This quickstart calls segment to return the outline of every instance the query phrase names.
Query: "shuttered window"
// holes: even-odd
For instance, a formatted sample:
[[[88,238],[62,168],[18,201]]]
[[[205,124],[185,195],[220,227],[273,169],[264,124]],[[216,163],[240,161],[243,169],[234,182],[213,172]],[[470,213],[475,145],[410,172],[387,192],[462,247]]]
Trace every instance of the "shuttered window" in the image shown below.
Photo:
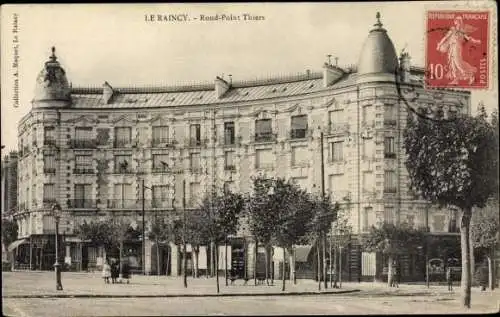
[[[300,115],[298,116],[293,116],[291,119],[291,130],[292,134],[291,137],[294,138],[304,138],[306,137],[307,123],[307,115]]]
[[[115,130],[115,146],[123,146],[130,145],[131,141],[131,128],[129,127],[116,127]]]

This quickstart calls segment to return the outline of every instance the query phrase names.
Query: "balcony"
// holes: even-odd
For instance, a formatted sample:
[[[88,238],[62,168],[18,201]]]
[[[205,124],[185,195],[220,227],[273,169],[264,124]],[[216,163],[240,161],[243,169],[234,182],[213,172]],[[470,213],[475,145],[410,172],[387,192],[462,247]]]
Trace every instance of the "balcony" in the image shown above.
[[[151,142],[152,147],[173,147],[178,142],[174,139],[166,138],[154,138]]]
[[[276,140],[277,139],[275,134],[271,133],[259,133],[254,135],[254,142],[256,143],[275,142]]]
[[[95,174],[95,173],[94,169],[90,168],[76,168],[74,169],[73,170],[73,174]]]
[[[130,168],[115,168],[113,171],[114,174],[134,174],[134,171]]]
[[[69,199],[68,198],[67,203],[68,208],[72,208],[89,209],[93,209],[97,208],[97,206],[98,200],[90,199]]]
[[[151,202],[151,208],[172,208],[172,201],[170,200],[159,200],[153,199]]]
[[[131,140],[116,140],[113,142],[113,146],[116,148],[125,148],[132,147],[132,145],[133,145]]]
[[[397,193],[397,188],[393,187],[387,187],[389,188],[384,188],[384,193],[393,194]]]
[[[339,134],[343,133],[348,132],[349,128],[349,124],[347,123],[334,123],[330,122],[330,123],[327,130],[329,134]]]
[[[396,153],[386,152],[388,153],[384,153],[384,158],[391,159],[395,159],[396,157]]]
[[[92,149],[97,147],[97,144],[96,140],[90,139],[92,140],[85,140],[75,139],[71,139],[69,143],[70,147],[74,149]]]
[[[395,119],[384,119],[384,126],[387,127],[396,127],[397,125],[397,120]]]
[[[307,129],[294,129],[290,131],[290,138],[293,139],[304,139],[308,136]]]
[[[113,209],[139,209],[143,206],[142,205],[138,200],[132,199],[111,199],[107,200],[107,207]]]
[[[185,145],[189,147],[200,147],[205,145],[209,143],[208,139],[201,139],[193,138],[189,138],[185,140]]]
[[[54,138],[45,138],[43,142],[44,146],[56,146],[56,139]]]
[[[44,168],[43,170],[44,174],[55,174],[56,172],[56,168]]]
[[[190,167],[189,170],[191,174],[201,174],[203,170],[202,171],[202,167]]]
[[[57,204],[57,199],[53,198],[43,198],[43,207],[46,208],[52,208],[52,207],[56,202]]]
[[[153,167],[151,170],[152,173],[170,173],[171,171],[171,169],[167,167]]]

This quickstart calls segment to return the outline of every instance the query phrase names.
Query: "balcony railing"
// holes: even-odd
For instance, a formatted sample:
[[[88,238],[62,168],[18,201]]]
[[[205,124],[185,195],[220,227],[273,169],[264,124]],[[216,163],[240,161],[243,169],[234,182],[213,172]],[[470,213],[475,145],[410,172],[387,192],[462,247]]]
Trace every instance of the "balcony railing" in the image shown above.
[[[384,158],[395,159],[396,157],[396,153],[395,153],[388,152],[384,153]]]
[[[384,126],[397,126],[397,120],[395,119],[384,119]]]
[[[173,146],[178,142],[174,139],[172,138],[155,138],[151,141],[152,147],[168,147]]]
[[[390,187],[388,188],[384,188],[384,193],[395,193],[397,192],[397,188],[394,188]]]
[[[254,137],[254,142],[275,142],[276,140],[276,135],[272,133],[256,133]]]
[[[293,139],[303,139],[307,137],[307,129],[292,129],[290,132],[290,138]]]
[[[230,171],[234,171],[236,170],[236,166],[234,165],[225,165],[224,169]]]
[[[109,199],[107,202],[107,207],[109,208],[122,209],[131,209],[140,208],[142,207],[141,202],[140,200],[130,199]]]
[[[89,209],[93,208],[97,208],[97,206],[98,200],[90,199],[69,199],[67,202],[68,209],[69,208],[89,208]]]
[[[172,201],[170,200],[157,200],[153,199],[151,202],[150,200],[151,208],[171,208],[172,206]]]
[[[44,168],[43,170],[44,174],[55,174],[56,172],[56,168]]]
[[[189,169],[190,173],[195,174],[201,174],[202,172],[202,167],[190,167]]]
[[[44,208],[52,208],[52,207],[56,202],[57,204],[57,199],[53,198],[43,198],[43,204]]]
[[[130,140],[114,140],[113,145],[115,148],[132,147],[132,141]]]
[[[208,139],[204,139],[188,138],[185,143],[186,143],[186,146],[193,147],[198,147],[203,146],[209,143]]]
[[[73,173],[76,174],[95,174],[95,173],[94,169],[90,168],[75,168],[74,170],[73,168]]]
[[[167,167],[153,167],[151,170],[152,173],[170,173],[171,171],[171,169]]]
[[[135,172],[130,168],[115,168],[113,171],[114,174],[132,174]]]
[[[45,138],[43,142],[44,145],[47,146],[56,146],[56,139],[54,138]]]
[[[93,139],[89,140],[72,139],[69,143],[70,147],[76,149],[96,148],[97,146],[97,141]]]

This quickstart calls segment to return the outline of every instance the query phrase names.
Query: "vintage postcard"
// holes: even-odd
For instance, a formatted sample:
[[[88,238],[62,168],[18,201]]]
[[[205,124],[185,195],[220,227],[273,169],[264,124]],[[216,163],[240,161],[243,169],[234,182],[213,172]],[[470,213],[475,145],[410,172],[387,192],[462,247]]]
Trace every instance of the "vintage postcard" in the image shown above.
[[[5,316],[81,316],[363,314],[489,313],[499,311],[500,247],[498,236],[498,22],[496,2],[486,1],[421,1],[335,3],[15,4],[1,5],[1,121],[2,309]]]

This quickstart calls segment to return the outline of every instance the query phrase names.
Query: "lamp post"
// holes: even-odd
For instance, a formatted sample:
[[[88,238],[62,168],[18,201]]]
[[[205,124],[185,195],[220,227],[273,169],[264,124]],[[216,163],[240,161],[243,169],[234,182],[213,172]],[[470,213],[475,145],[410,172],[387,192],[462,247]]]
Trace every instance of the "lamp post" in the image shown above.
[[[58,244],[59,236],[58,232],[59,230],[59,223],[61,215],[61,209],[60,204],[56,203],[52,206],[52,215],[54,216],[55,220],[55,262],[54,266],[56,278],[56,290],[63,290],[61,279],[61,273],[59,259],[59,254],[58,250],[59,246]]]
[[[426,287],[428,288],[430,287],[429,278],[429,269],[428,256],[427,243],[427,239],[425,239],[425,244],[424,246],[420,246],[417,248],[421,250],[424,249],[425,257],[425,269]]]
[[[142,267],[143,275],[146,275],[145,268],[145,255],[146,251],[145,240],[145,189],[153,190],[151,188],[144,185],[144,178],[142,181]],[[122,260],[121,258],[120,261]]]

